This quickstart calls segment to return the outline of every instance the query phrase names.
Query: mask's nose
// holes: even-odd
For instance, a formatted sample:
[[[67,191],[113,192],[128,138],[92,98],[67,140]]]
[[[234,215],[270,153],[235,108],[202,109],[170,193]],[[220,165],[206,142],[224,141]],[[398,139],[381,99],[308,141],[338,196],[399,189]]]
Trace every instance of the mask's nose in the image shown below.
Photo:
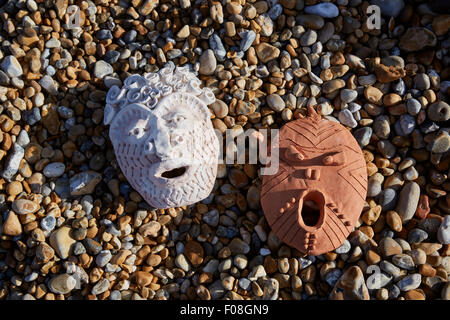
[[[170,134],[168,129],[166,126],[162,125],[160,121],[158,121],[157,124],[157,136],[154,142],[155,150],[157,156],[162,160],[164,160],[170,158],[170,153],[171,149],[170,142]]]

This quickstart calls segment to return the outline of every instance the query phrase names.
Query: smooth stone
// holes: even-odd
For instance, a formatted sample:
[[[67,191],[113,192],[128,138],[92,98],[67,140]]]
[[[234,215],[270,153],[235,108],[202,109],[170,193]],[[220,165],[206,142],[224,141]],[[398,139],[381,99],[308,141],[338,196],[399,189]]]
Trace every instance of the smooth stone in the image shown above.
[[[102,79],[106,76],[112,74],[114,71],[113,67],[108,63],[106,61],[100,60],[95,63],[93,72],[94,72],[95,77]]]
[[[373,128],[376,135],[379,139],[386,139],[389,137],[390,131],[389,117],[385,115],[381,115],[376,117],[373,124]]]
[[[414,215],[418,205],[419,201],[420,193],[420,189],[419,185],[415,182],[408,182],[404,186],[400,192],[398,201],[396,211],[400,216],[402,220],[403,224],[409,221]]]
[[[56,252],[61,259],[67,259],[69,255],[71,247],[77,240],[72,239],[70,235],[70,231],[71,231],[70,227],[64,226],[56,230],[51,233],[50,238],[50,245]]]
[[[393,277],[386,274],[382,272],[376,272],[367,278],[366,282],[368,290],[377,290],[384,287],[391,281]]]
[[[285,103],[281,97],[279,95],[275,94],[271,94],[266,97],[266,101],[269,107],[273,110],[277,112],[281,112],[285,107]]]
[[[413,270],[415,267],[414,261],[413,261],[412,257],[406,254],[397,254],[392,257],[392,261],[394,264],[402,269],[411,270]]]
[[[330,299],[335,300],[370,300],[368,289],[366,285],[363,273],[361,269],[357,266],[350,266],[339,279],[333,289],[330,295]]]
[[[180,254],[176,256],[175,261],[175,265],[180,268],[186,272],[188,272],[190,269],[191,268],[189,264],[187,259],[186,258],[183,254]]]
[[[51,215],[47,215],[41,220],[40,225],[42,230],[49,232],[53,230],[55,228],[56,224],[56,219],[55,217]]]
[[[316,42],[317,40],[317,33],[313,30],[308,30],[301,36],[300,41],[300,45],[304,47],[306,47],[310,46]]]
[[[379,242],[379,250],[382,256],[384,257],[388,257],[400,254],[402,253],[402,249],[400,245],[393,239],[389,237],[383,237]]]
[[[55,178],[59,177],[63,175],[65,171],[65,167],[64,163],[60,162],[52,162],[54,163],[49,163],[43,170],[43,174],[48,178]]]
[[[447,152],[450,148],[450,134],[442,129],[437,135],[434,139],[429,146],[432,152],[437,154],[441,154]]]
[[[371,136],[373,131],[371,127],[363,127],[354,131],[353,134],[354,136],[361,148],[368,145],[370,141]]]
[[[40,79],[38,83],[49,93],[56,96],[58,93],[58,83],[54,81],[52,77],[49,75],[45,75]]]
[[[9,77],[14,78],[20,77],[23,73],[23,71],[21,65],[17,59],[13,56],[12,55],[5,57],[0,65],[2,69]]]
[[[75,287],[77,282],[75,278],[72,276],[66,273],[62,274],[60,274],[52,278],[48,283],[48,287],[50,291],[56,294],[66,294],[72,291]]]
[[[86,238],[83,240],[83,244],[87,251],[90,255],[98,255],[102,250],[102,245],[98,242],[90,238]]]
[[[431,31],[425,28],[421,27],[409,27],[400,39],[399,45],[400,49],[410,52],[418,51],[426,47],[430,46],[432,47],[436,45],[437,41],[436,35]]]
[[[396,278],[401,275],[401,269],[396,266],[390,262],[384,260],[380,262],[380,269]]]
[[[311,6],[307,6],[304,8],[304,12],[308,14],[312,14],[320,16],[324,18],[334,18],[338,16],[339,14],[339,10],[337,6],[331,3],[327,2],[328,3],[321,3]]]
[[[17,215],[12,211],[8,211],[8,212],[5,219],[3,223],[2,233],[5,235],[12,236],[19,236],[22,232],[22,226]]]
[[[91,194],[94,190],[96,185],[101,181],[102,177],[100,173],[93,171],[86,171],[77,174],[70,178],[70,194],[73,196],[83,195],[87,194]]]
[[[388,140],[380,140],[377,145],[378,149],[383,156],[389,159],[393,157],[396,153],[396,149],[394,145]]]
[[[222,41],[219,36],[215,33],[209,38],[209,43],[210,47],[214,52],[215,55],[219,61],[223,61],[226,55],[226,51],[224,46],[223,45]]]
[[[393,17],[397,17],[403,9],[405,5],[403,0],[371,0],[371,4],[379,6],[382,14],[386,16]]]
[[[340,111],[338,115],[338,118],[341,123],[351,128],[355,128],[357,126],[357,122],[354,118],[353,114],[347,109],[343,109],[345,110]]]
[[[335,250],[336,253],[340,254],[344,254],[349,252],[351,248],[351,242],[346,239],[342,244],[341,246],[336,249]]]
[[[443,220],[438,230],[437,235],[438,241],[442,244],[450,244],[450,215],[446,215]]]
[[[274,278],[269,278],[271,279],[263,280],[263,293],[262,300],[277,300],[279,292],[279,284],[278,280]]]
[[[100,280],[99,280],[92,289],[91,292],[93,295],[97,295],[102,293],[109,289],[109,285],[110,287],[110,282],[108,279],[104,278]]]
[[[359,93],[355,90],[347,89],[342,89],[340,92],[340,97],[342,102],[345,103],[349,103],[353,101],[357,98],[358,94]]]
[[[408,135],[412,133],[414,131],[415,127],[415,118],[412,116],[408,114],[403,114],[405,115],[401,115],[398,123],[400,124],[400,127],[402,131],[403,135]]]
[[[206,49],[202,54],[199,59],[200,65],[199,73],[205,75],[212,75],[214,72],[216,68],[217,64],[216,58],[214,54],[214,51],[210,49]]]
[[[419,243],[427,239],[428,237],[428,233],[421,229],[415,228],[413,229],[411,229],[408,234],[408,242],[411,243]]]
[[[247,254],[250,250],[250,246],[245,242],[239,238],[235,237],[228,245],[233,255],[234,254]]]
[[[433,121],[441,122],[442,121],[448,121],[450,118],[450,105],[443,101],[438,101],[428,106],[427,110],[427,114],[429,118]]]
[[[265,42],[259,44],[256,48],[256,52],[259,59],[261,63],[266,63],[277,58],[280,54],[280,49],[269,44]]]
[[[404,278],[397,282],[396,286],[397,285],[401,291],[409,291],[415,289],[416,289],[420,286],[422,278],[421,274],[416,273],[415,274],[411,274],[404,277]]]
[[[23,148],[19,145],[16,142],[13,146],[12,151],[8,156],[8,157],[4,166],[4,169],[1,174],[2,177],[9,181],[12,180],[12,179],[19,169],[20,163],[23,158],[25,153],[24,148]]]
[[[40,206],[35,202],[27,199],[17,199],[12,203],[12,208],[17,214],[22,215],[30,214],[34,213],[39,210]]]
[[[96,256],[95,260],[98,267],[99,266],[101,268],[107,265],[110,260],[111,260],[112,256],[110,250],[103,250]]]
[[[406,100],[407,108],[409,114],[415,116],[413,115],[417,115],[421,109],[421,105],[419,101],[417,99],[411,98]]]
[[[209,213],[204,214],[202,219],[209,225],[213,227],[216,227],[219,223],[219,211],[216,209],[214,209],[208,212]]]
[[[382,211],[386,211],[394,209],[396,204],[397,195],[395,190],[391,188],[387,188],[382,191],[378,200],[378,204],[382,207]]]
[[[242,39],[240,43],[240,50],[244,52],[245,52],[249,49],[253,42],[256,38],[256,33],[252,30],[244,32],[243,31],[240,35]]]

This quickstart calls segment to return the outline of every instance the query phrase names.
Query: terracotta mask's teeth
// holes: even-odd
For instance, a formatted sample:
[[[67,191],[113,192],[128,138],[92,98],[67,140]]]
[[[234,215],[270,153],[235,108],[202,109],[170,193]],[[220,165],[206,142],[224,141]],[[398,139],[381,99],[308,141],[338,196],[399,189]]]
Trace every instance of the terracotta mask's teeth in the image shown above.
[[[293,196],[290,200],[291,204],[292,202],[293,204],[297,202],[297,201]]]
[[[291,203],[287,202],[289,203],[286,203],[285,208],[288,209],[291,207]]]
[[[284,208],[280,208],[279,212],[282,214],[285,212]]]

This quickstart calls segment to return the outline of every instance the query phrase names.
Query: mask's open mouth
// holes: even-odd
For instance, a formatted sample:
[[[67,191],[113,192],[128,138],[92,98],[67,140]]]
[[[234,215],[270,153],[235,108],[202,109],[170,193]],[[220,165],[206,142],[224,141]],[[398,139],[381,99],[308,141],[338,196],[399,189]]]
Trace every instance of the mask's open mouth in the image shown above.
[[[301,210],[300,214],[304,224],[309,227],[318,227],[323,220],[323,210],[324,200],[323,196],[320,192],[316,191],[312,191],[304,196]]]
[[[186,173],[187,167],[179,167],[168,171],[164,171],[161,175],[161,177],[168,179],[172,179],[180,177]]]

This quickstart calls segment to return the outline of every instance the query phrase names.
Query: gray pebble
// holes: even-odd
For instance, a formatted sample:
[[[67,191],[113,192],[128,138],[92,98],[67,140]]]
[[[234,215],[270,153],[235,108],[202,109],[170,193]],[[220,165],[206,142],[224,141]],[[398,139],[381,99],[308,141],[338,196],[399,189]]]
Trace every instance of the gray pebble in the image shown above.
[[[421,109],[421,105],[419,101],[417,99],[411,98],[406,100],[407,108],[408,113],[413,116],[418,114]]]
[[[55,228],[56,224],[56,219],[55,217],[51,215],[47,215],[42,219],[40,223],[41,229],[48,232],[53,230]]]
[[[12,55],[5,57],[0,65],[1,69],[10,77],[12,78],[19,77],[23,74],[23,71],[21,65],[17,59],[13,56]]]
[[[401,291],[409,291],[415,289],[419,287],[421,283],[422,277],[420,274],[416,273],[405,276],[402,280],[401,280],[397,282],[397,285]]]
[[[94,71],[94,76],[100,79],[102,79],[106,76],[112,74],[114,71],[112,66],[108,63],[102,60],[100,60],[95,63],[93,73]]]
[[[24,148],[30,143],[30,139],[28,134],[26,130],[21,130],[17,138],[16,143],[19,145]]]
[[[397,266],[403,269],[409,270],[413,270],[415,266],[412,257],[406,254],[397,254],[392,257],[392,262]]]
[[[97,295],[100,294],[104,292],[108,289],[110,285],[110,281],[108,280],[109,279],[103,278],[96,283],[92,289],[91,292],[93,295]]]
[[[428,238],[428,234],[424,230],[416,228],[414,228],[410,230],[408,234],[408,242],[411,243],[419,243],[427,239]]]
[[[382,211],[394,210],[396,203],[396,198],[397,198],[395,190],[391,188],[386,188],[388,189],[384,189],[380,195],[378,200],[378,204],[382,207]]]
[[[19,144],[15,143],[13,146],[12,151],[9,155],[6,161],[6,163],[1,175],[4,178],[9,181],[12,179],[19,169],[20,163],[24,156],[24,150]]]
[[[419,185],[415,182],[409,182],[404,185],[400,193],[396,209],[397,213],[399,214],[401,218],[403,223],[409,221],[414,215],[418,205],[420,194],[420,189]]]
[[[360,146],[361,147],[367,146],[369,144],[372,133],[373,132],[371,127],[363,127],[354,131],[353,134],[355,138]]]
[[[254,31],[252,30],[248,31],[247,31],[240,33],[240,35],[242,39],[240,43],[240,50],[244,52],[245,52],[249,49],[256,37],[256,35]]]
[[[345,110],[340,111],[338,115],[338,118],[341,123],[349,127],[354,128],[357,126],[357,123],[353,115],[348,109],[343,109]]]
[[[337,6],[331,3],[327,2],[325,3],[321,3],[311,6],[306,6],[304,9],[305,13],[312,14],[320,16],[324,18],[334,18],[338,16],[339,15],[339,11]]]
[[[273,110],[277,112],[281,112],[285,107],[285,103],[281,97],[277,94],[271,94],[266,97],[266,101],[269,107]]]

